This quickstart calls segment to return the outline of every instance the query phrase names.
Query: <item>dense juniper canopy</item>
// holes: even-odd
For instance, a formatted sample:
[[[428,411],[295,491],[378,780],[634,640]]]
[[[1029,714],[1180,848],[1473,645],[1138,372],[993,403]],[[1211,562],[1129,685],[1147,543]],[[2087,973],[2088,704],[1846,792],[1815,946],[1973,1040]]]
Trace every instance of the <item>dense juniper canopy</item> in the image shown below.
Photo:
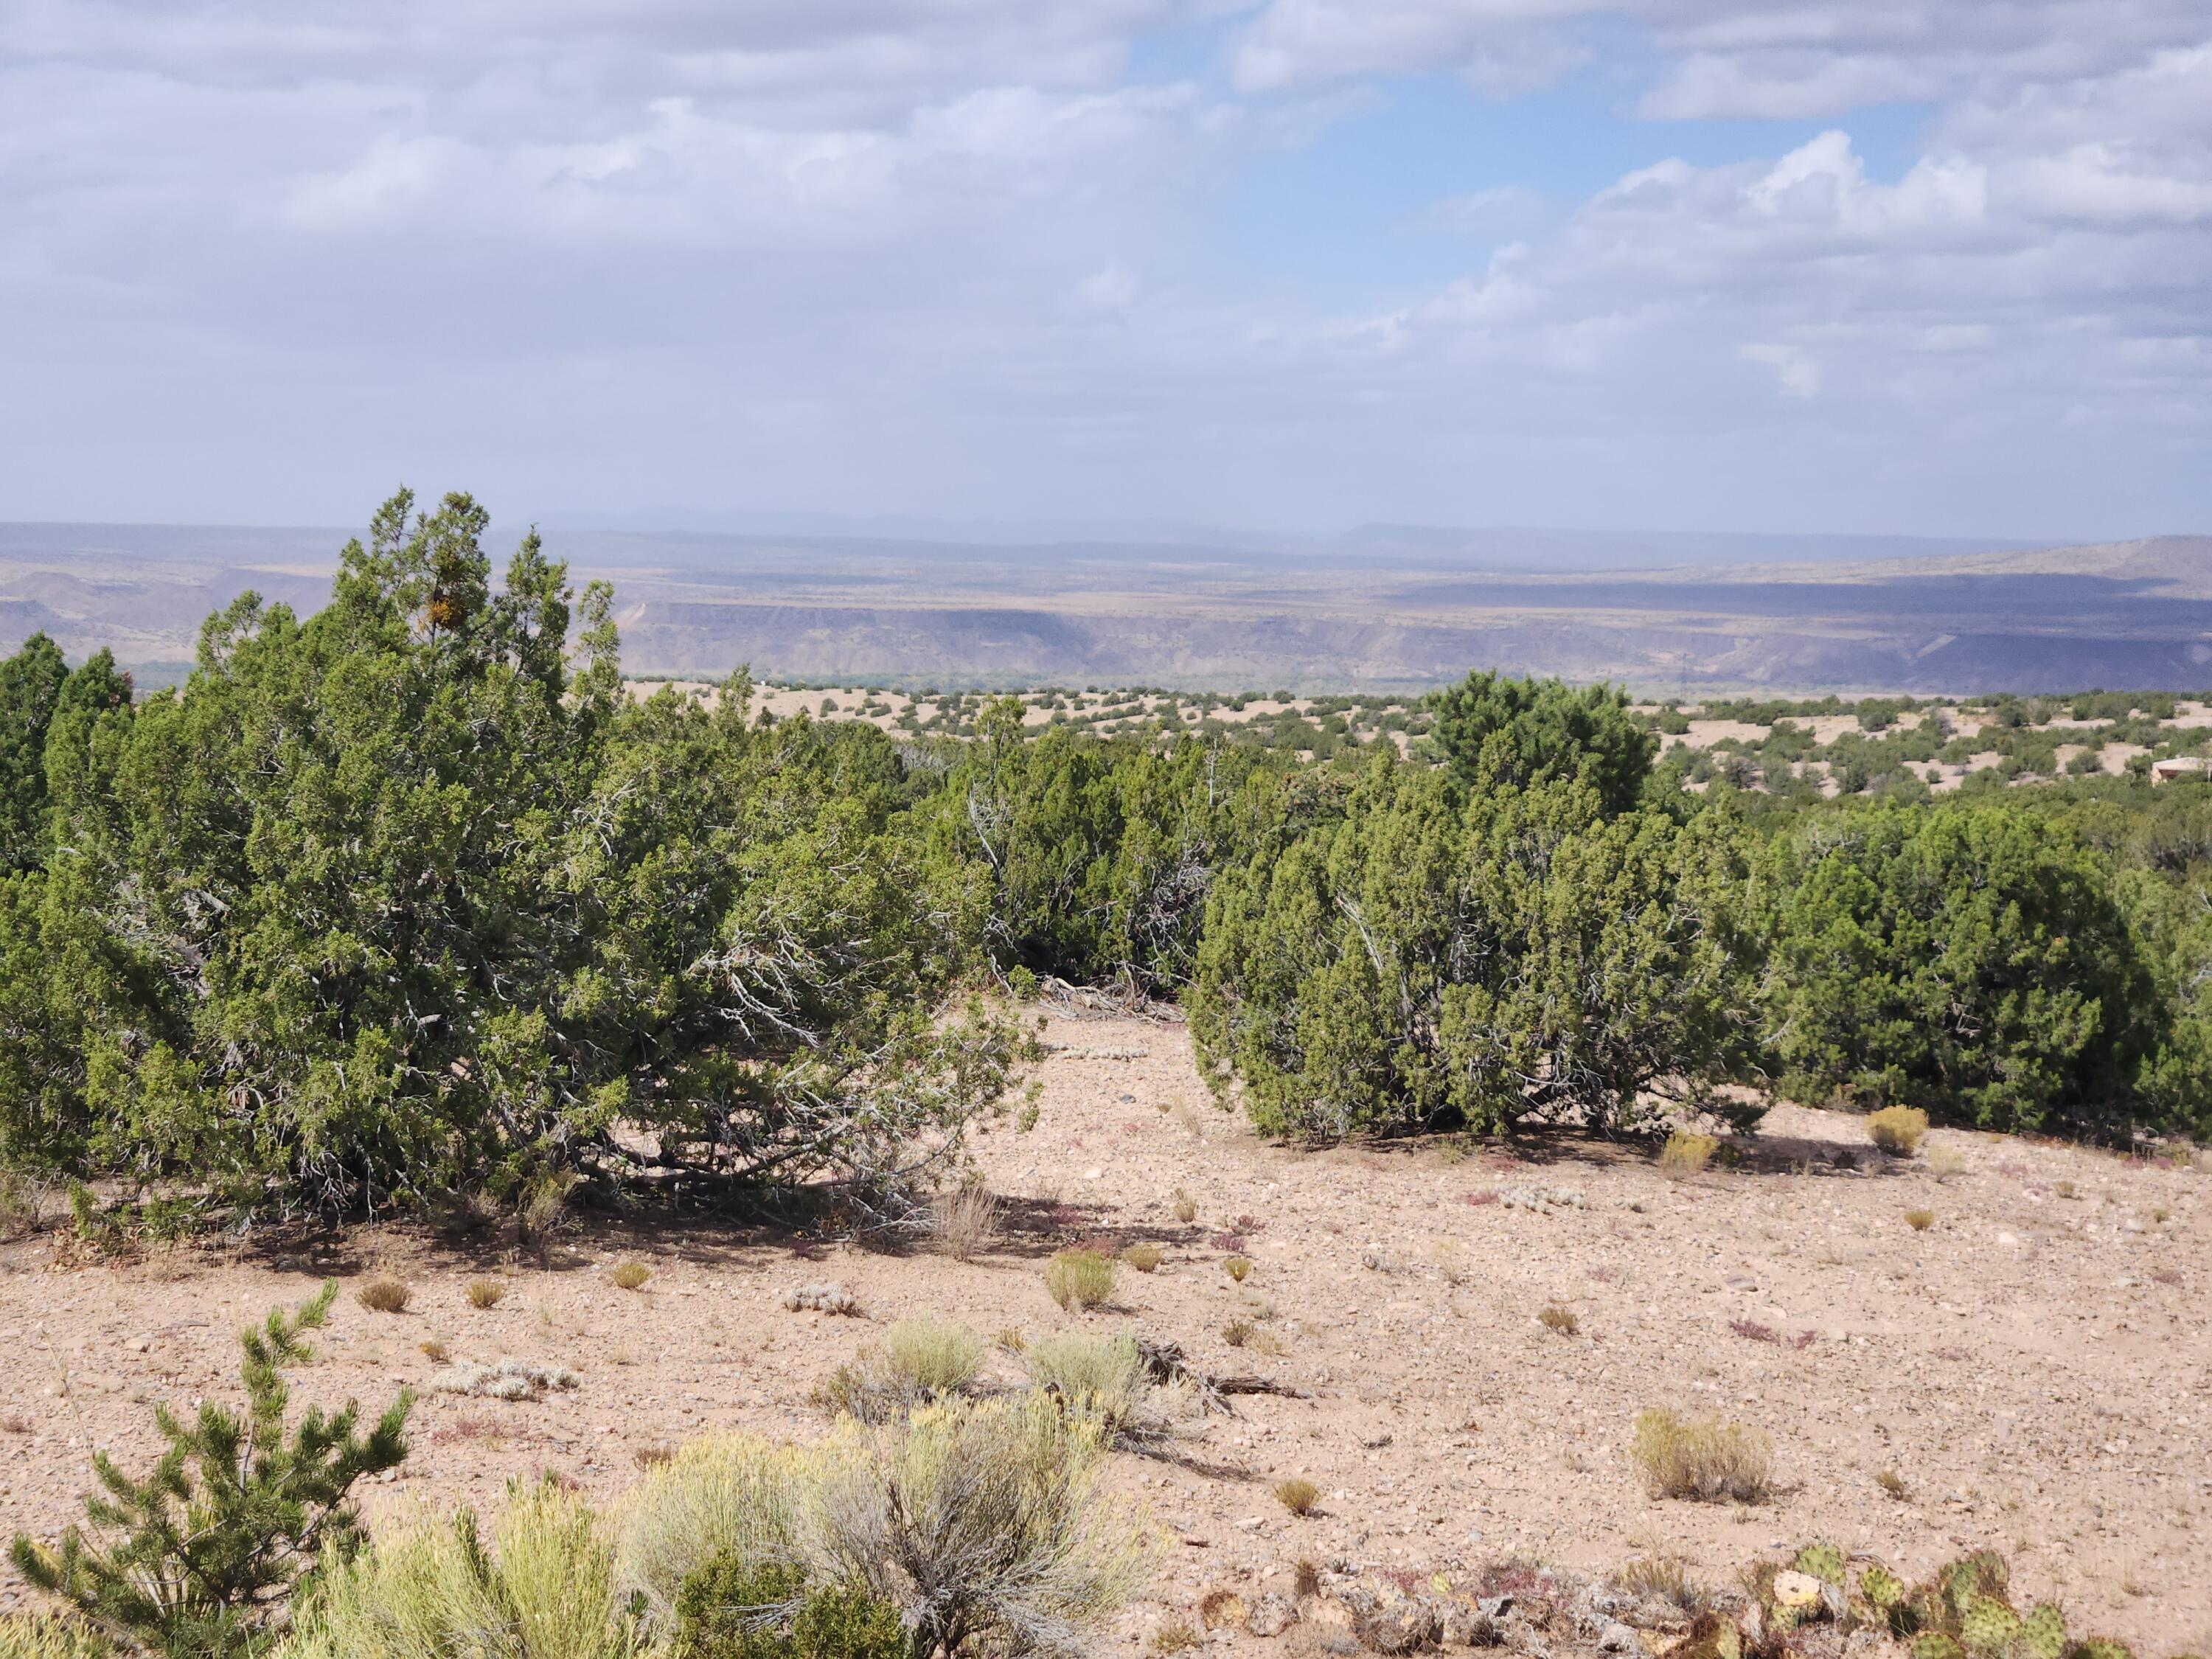
[[[1659,751],[1657,734],[1619,692],[1480,674],[1431,700],[1425,730],[1301,753],[1163,730],[1109,738],[1023,725],[1018,702],[988,704],[968,736],[890,735],[863,721],[756,717],[742,672],[712,698],[627,694],[605,587],[575,592],[532,534],[493,580],[483,508],[459,495],[422,512],[403,493],[344,550],[329,605],[307,619],[248,594],[207,622],[186,683],[141,697],[105,652],[72,670],[42,635],[0,664],[0,1164],[38,1175],[114,1175],[235,1218],[378,1206],[465,1190],[511,1198],[659,1167],[752,1189],[826,1180],[874,1192],[915,1182],[1005,1096],[1025,1052],[1018,996],[1046,975],[1185,1000],[1208,1079],[1267,1133],[1311,1140],[1411,1128],[1571,1122],[1628,1131],[1688,1110],[1748,1126],[1767,1094],[1869,1107],[1899,1102],[1984,1127],[2108,1135],[2212,1132],[2212,842],[2204,787],[2101,776],[1935,799],[1909,769],[1862,778],[1841,798],[1751,793]]]

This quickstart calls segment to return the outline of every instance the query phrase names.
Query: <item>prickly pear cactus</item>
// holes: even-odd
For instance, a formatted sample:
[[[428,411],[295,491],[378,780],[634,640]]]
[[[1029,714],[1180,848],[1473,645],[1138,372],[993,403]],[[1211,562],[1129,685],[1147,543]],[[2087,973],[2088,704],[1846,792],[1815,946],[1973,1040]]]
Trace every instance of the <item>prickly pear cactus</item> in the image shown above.
[[[1883,1612],[1903,1604],[1908,1597],[1907,1586],[1884,1566],[1876,1564],[1868,1567],[1860,1577],[1859,1590],[1862,1598],[1870,1606]]]
[[[2108,1638],[2090,1638],[2078,1644],[2072,1650],[2068,1659],[2133,1659],[2132,1650],[2122,1643]]]
[[[2058,1608],[2048,1603],[2038,1606],[2021,1620],[2019,1632],[2014,1640],[2013,1653],[2019,1659],[2064,1659],[2067,1642],[2063,1617]]]
[[[1964,1650],[1954,1638],[1939,1632],[1920,1636],[1913,1643],[1910,1650],[1911,1659],[1966,1659]]]
[[[1826,1583],[1840,1586],[1844,1583],[1845,1560],[1842,1551],[1832,1544],[1816,1542],[1806,1546],[1800,1550],[1793,1564],[1795,1571],[1819,1579]]]
[[[1979,1595],[2002,1599],[2008,1586],[2008,1570],[2002,1556],[1986,1551],[1968,1555],[1942,1568],[1938,1576],[1941,1595],[1954,1628],[1963,1620],[1969,1605]]]
[[[2008,1605],[1994,1596],[1978,1594],[1965,1607],[1958,1633],[1960,1644],[1973,1659],[2006,1659],[2008,1648],[2022,1626],[2021,1618]]]

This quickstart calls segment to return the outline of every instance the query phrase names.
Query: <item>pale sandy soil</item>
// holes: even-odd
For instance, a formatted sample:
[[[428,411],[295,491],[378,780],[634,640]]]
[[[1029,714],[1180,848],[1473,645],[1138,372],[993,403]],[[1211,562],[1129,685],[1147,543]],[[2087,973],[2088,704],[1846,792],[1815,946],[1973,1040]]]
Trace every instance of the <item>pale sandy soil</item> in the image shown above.
[[[1516,1552],[1595,1570],[1653,1548],[1682,1551],[1715,1581],[1766,1552],[1820,1536],[1918,1571],[1972,1545],[2012,1552],[2021,1586],[2156,1655],[2212,1643],[2212,1332],[2211,1174],[1952,1131],[1931,1138],[1965,1167],[1949,1180],[1872,1155],[1856,1118],[1787,1108],[1771,1115],[1751,1164],[1677,1184],[1657,1175],[1647,1148],[1553,1139],[1454,1161],[1437,1147],[1302,1152],[1265,1146],[1209,1103],[1178,1026],[1055,1015],[1038,1126],[983,1137],[981,1168],[1012,1203],[1009,1234],[979,1261],[817,1249],[787,1235],[695,1224],[588,1222],[556,1270],[403,1226],[225,1255],[199,1249],[94,1266],[34,1237],[0,1252],[0,1530],[52,1534],[73,1511],[90,1443],[144,1457],[149,1400],[234,1392],[236,1327],[333,1272],[349,1280],[320,1361],[298,1379],[301,1397],[374,1401],[434,1371],[416,1345],[441,1339],[459,1358],[559,1360],[583,1374],[579,1389],[533,1405],[426,1397],[404,1477],[373,1493],[376,1510],[409,1498],[490,1504],[508,1476],[550,1467],[603,1493],[632,1479],[639,1451],[724,1425],[800,1437],[822,1431],[808,1390],[901,1315],[930,1308],[989,1332],[1080,1324],[1176,1340],[1214,1371],[1267,1371],[1314,1397],[1247,1399],[1162,1459],[1116,1455],[1114,1480],[1145,1500],[1176,1539],[1159,1583],[1102,1650],[1127,1651],[1212,1587],[1279,1588],[1300,1556],[1431,1571]],[[1635,1413],[1654,1405],[1726,1415],[1771,1434],[1782,1493],[1747,1510],[1650,1499],[1623,1459]],[[1039,1266],[1053,1247],[1091,1233],[1166,1246],[1156,1275],[1124,1272],[1117,1308],[1073,1320],[1046,1297]],[[371,1314],[351,1298],[358,1275],[381,1261],[413,1281],[414,1304],[401,1316]],[[784,1289],[834,1278],[858,1294],[863,1319],[785,1312]],[[1324,1487],[1321,1514],[1293,1521],[1268,1496],[1272,1481],[1295,1473]],[[1279,1356],[1231,1348],[1220,1333],[1239,1312],[1262,1316]],[[494,1310],[471,1310],[463,1286],[485,1271],[506,1275],[512,1291]],[[617,1289],[605,1269],[628,1254],[655,1268],[641,1294]],[[1234,1231],[1257,1266],[1242,1291],[1222,1271]],[[1580,1334],[1557,1336],[1534,1317],[1549,1303],[1575,1312]],[[1534,1211],[1483,1196],[1516,1191],[1579,1196]],[[1172,1219],[1178,1187],[1198,1200],[1194,1225]],[[1936,1212],[1925,1234],[1903,1218],[1916,1206]],[[1899,1499],[1875,1483],[1885,1469],[1907,1484]],[[1217,1636],[1237,1651],[1279,1644]]]

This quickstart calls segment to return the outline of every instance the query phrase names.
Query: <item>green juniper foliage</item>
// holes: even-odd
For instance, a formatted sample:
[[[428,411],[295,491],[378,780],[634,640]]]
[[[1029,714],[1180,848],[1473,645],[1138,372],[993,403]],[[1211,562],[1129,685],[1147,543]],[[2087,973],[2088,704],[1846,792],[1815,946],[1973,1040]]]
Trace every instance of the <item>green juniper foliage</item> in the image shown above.
[[[328,606],[305,620],[248,593],[207,623],[189,681],[143,699],[104,652],[72,671],[38,637],[0,667],[0,1166],[42,1177],[119,1176],[140,1190],[97,1231],[372,1209],[462,1191],[506,1198],[531,1218],[581,1183],[603,1194],[651,1159],[682,1171],[687,1196],[811,1183],[836,1188],[857,1219],[891,1213],[999,1101],[1030,1047],[1005,1003],[963,1003],[968,988],[1057,978],[1186,1000],[1211,1082],[1269,1133],[1301,1137],[1566,1121],[1630,1130],[1679,1104],[1748,1127],[1766,1092],[1923,1106],[1935,1118],[2003,1127],[2212,1134],[2212,802],[2204,786],[2094,775],[2007,790],[1995,774],[1938,805],[1915,766],[1959,742],[2004,744],[2036,767],[2065,702],[1996,699],[2001,726],[1956,738],[1906,699],[1866,702],[1826,758],[1868,789],[1832,801],[1795,770],[1814,744],[1785,718],[1844,705],[1743,705],[1764,740],[1654,764],[1658,725],[1615,690],[1477,673],[1358,741],[1339,698],[1256,733],[1125,698],[1110,738],[1066,721],[1025,732],[1019,699],[961,697],[894,737],[860,720],[766,718],[741,670],[714,700],[627,694],[607,589],[576,592],[532,535],[495,580],[482,507],[459,495],[422,511],[403,492],[344,550]],[[2071,715],[2148,725],[2172,716],[2171,697],[2087,694]]]
[[[43,866],[0,890],[0,1142],[12,1156],[190,1180],[234,1212],[344,1210],[465,1187],[521,1194],[563,1170],[621,1172],[631,1158],[611,1133],[618,1119],[654,1130],[664,1158],[727,1179],[893,1178],[925,1143],[947,1157],[963,1125],[1000,1093],[1021,1044],[1006,1019],[937,1017],[972,947],[975,908],[966,872],[929,866],[905,825],[908,788],[889,740],[861,726],[755,725],[741,675],[712,713],[669,690],[638,706],[623,696],[606,589],[587,588],[574,616],[563,569],[526,538],[495,589],[481,543],[485,512],[460,495],[420,515],[403,493],[343,554],[331,605],[306,622],[248,593],[207,623],[190,681],[134,705],[63,690],[46,746],[52,838]]]
[[[1577,781],[1479,793],[1462,802],[1448,777],[1377,750],[1338,816],[1267,845],[1218,885],[1190,1003],[1193,1035],[1216,1080],[1224,1064],[1242,1081],[1253,1120],[1265,1131],[1323,1140],[1364,1130],[1462,1124],[1494,1133],[1527,1121],[1576,1117],[1613,1129],[1638,1125],[1662,1093],[1706,1106],[1713,1086],[1741,1066],[1751,1030],[1747,944],[1737,921],[1740,848],[1733,823],[1718,811],[1682,823],[1655,808],[1607,816],[1598,791]]]
[[[356,1534],[356,1517],[346,1500],[357,1480],[396,1467],[407,1455],[404,1430],[412,1398],[405,1390],[364,1433],[353,1401],[333,1414],[311,1407],[287,1435],[289,1391],[283,1371],[312,1358],[301,1334],[325,1324],[338,1286],[331,1280],[295,1311],[272,1310],[263,1327],[241,1333],[244,1414],[210,1401],[189,1421],[159,1406],[155,1420],[167,1447],[146,1477],[131,1477],[102,1451],[93,1460],[100,1490],[85,1504],[91,1532],[72,1526],[55,1550],[19,1534],[11,1550],[15,1566],[32,1584],[66,1601],[114,1636],[173,1659],[211,1659],[255,1652],[265,1643],[270,1620],[325,1550],[343,1551]]]
[[[1771,942],[1766,968],[1767,1043],[1783,1071],[1783,1091],[1817,1101],[1841,1093],[1873,1106],[1900,1102],[2001,1130],[2123,1127],[2136,1112],[2135,1084],[2154,1035],[2144,1012],[2154,1005],[2150,976],[2107,871],[2065,830],[1994,803],[1913,808],[1892,805],[1820,817],[1770,848],[1759,878]]]

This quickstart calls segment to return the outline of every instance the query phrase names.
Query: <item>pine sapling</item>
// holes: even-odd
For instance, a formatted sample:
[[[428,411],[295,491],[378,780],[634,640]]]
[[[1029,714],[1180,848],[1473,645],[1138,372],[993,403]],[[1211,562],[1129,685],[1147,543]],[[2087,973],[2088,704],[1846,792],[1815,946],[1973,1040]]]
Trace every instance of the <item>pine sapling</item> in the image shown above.
[[[100,1491],[85,1499],[89,1530],[72,1525],[56,1550],[18,1534],[11,1554],[21,1576],[124,1640],[173,1659],[227,1659],[255,1652],[266,1641],[270,1622],[325,1549],[353,1542],[359,1520],[346,1498],[356,1481],[398,1466],[408,1453],[403,1431],[414,1396],[404,1389],[365,1435],[357,1431],[359,1409],[351,1400],[333,1416],[310,1407],[286,1439],[289,1390],[283,1372],[313,1358],[301,1333],[325,1326],[338,1286],[331,1280],[294,1313],[272,1310],[262,1328],[240,1333],[246,1414],[210,1401],[189,1422],[159,1404],[155,1417],[167,1449],[143,1480],[128,1474],[103,1451],[94,1455]]]

